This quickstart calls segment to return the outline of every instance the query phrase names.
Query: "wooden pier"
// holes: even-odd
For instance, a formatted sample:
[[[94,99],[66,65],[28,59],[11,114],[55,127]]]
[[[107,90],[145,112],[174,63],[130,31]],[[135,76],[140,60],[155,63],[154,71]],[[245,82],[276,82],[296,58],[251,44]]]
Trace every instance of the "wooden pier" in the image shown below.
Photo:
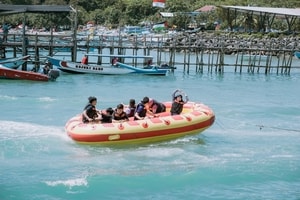
[[[240,73],[244,72],[251,73],[258,73],[262,72],[266,74],[272,73],[281,74],[290,74],[295,50],[299,47],[296,41],[293,46],[289,43],[283,44],[279,43],[273,39],[266,40],[262,43],[259,39],[253,38],[247,39],[235,37],[228,35],[187,34],[152,36],[120,36],[102,35],[89,37],[82,39],[75,39],[71,34],[67,35],[57,34],[59,35],[49,34],[26,34],[24,38],[21,34],[9,34],[7,42],[0,41],[0,56],[4,58],[9,48],[12,51],[15,58],[20,52],[24,55],[31,55],[33,59],[32,63],[38,68],[43,61],[40,51],[47,52],[47,56],[54,56],[58,52],[69,52],[70,56],[69,60],[77,61],[77,49],[89,52],[92,47],[99,55],[107,48],[112,55],[116,52],[121,55],[128,54],[136,55],[141,52],[145,55],[150,55],[155,51],[157,63],[161,64],[163,56],[168,59],[163,62],[166,62],[172,66],[182,65],[187,74],[192,70],[196,70],[197,73],[202,73],[206,70],[209,72],[223,73],[227,67],[233,67],[235,73]],[[234,57],[235,63],[228,63],[226,57],[230,55]],[[102,64],[101,56],[99,57],[97,63]],[[23,70],[26,70],[26,66],[23,66]],[[177,59],[179,53],[181,58]]]

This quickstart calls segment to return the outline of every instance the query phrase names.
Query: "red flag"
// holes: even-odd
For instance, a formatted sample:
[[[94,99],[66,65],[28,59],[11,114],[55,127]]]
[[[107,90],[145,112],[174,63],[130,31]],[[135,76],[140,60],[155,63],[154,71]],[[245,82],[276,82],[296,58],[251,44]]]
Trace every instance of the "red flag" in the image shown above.
[[[157,7],[164,8],[165,6],[165,4],[166,0],[153,0],[153,7]]]

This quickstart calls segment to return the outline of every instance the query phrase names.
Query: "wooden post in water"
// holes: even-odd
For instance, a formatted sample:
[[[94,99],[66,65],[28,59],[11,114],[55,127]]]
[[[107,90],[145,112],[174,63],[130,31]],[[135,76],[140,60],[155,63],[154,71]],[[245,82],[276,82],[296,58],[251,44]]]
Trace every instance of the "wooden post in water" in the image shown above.
[[[290,51],[289,54],[288,64],[286,66],[285,70],[285,74],[289,74],[288,75],[290,74],[290,70],[291,68],[292,62],[294,55],[293,51]]]
[[[23,17],[23,22],[22,33],[23,37],[22,44],[22,54],[23,56],[27,55],[27,51],[28,39],[26,36],[25,30],[26,22],[26,16],[24,12]],[[25,62],[22,66],[22,70],[27,71],[27,62]]]
[[[35,39],[35,64],[34,66],[36,71],[39,71],[40,67],[39,51],[38,42],[38,36],[36,32]]]
[[[187,49],[188,55],[188,66],[186,67],[188,67],[187,71],[189,74],[190,70],[190,66],[191,62],[190,64],[191,49],[191,37],[190,34],[188,38],[189,38],[188,45],[188,51]]]
[[[242,51],[240,65],[240,75],[242,73],[242,69],[244,61],[244,48]]]
[[[102,47],[103,41],[103,35],[99,36],[99,43],[100,43],[97,49],[98,53],[98,54],[102,54],[103,46]],[[102,64],[102,57],[100,56],[98,56],[97,60],[97,64],[100,65]]]
[[[200,63],[200,68],[201,70],[200,69],[201,73],[203,73],[204,67],[203,55],[204,55],[203,43],[201,41],[201,47],[200,52],[201,50]]]
[[[53,26],[51,26],[50,29],[50,34],[49,49],[49,56],[53,56]]]
[[[199,71],[199,51],[197,48],[195,51],[195,58],[196,56],[195,63],[196,61],[195,65],[196,73],[200,72]]]
[[[86,47],[86,51],[87,55],[89,52],[90,44],[89,46],[90,40],[90,35],[88,35],[85,47]]]
[[[73,48],[71,48],[71,57],[73,58],[71,58],[73,62],[76,62],[77,60],[77,35],[78,19],[78,11],[77,9],[73,9],[73,10],[75,13],[74,25],[73,30]]]
[[[239,51],[236,51],[236,58],[235,65],[234,72],[237,72],[237,69],[239,57]]]
[[[18,49],[15,45],[13,48],[13,57],[17,57],[17,51]],[[13,40],[15,43],[16,39],[15,34],[13,37]],[[5,51],[5,48],[4,49]],[[5,53],[5,52],[4,51],[4,53]]]

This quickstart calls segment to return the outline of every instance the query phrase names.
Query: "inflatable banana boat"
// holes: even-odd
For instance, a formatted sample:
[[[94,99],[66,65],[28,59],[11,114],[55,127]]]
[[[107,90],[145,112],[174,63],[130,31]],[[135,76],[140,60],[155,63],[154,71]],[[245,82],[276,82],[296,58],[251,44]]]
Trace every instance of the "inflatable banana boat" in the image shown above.
[[[66,124],[65,128],[68,135],[75,141],[79,143],[98,144],[112,144],[135,143],[148,143],[167,140],[193,134],[199,133],[210,127],[214,123],[215,117],[214,112],[207,106],[201,103],[190,102],[185,104],[181,115],[170,115],[171,102],[165,102],[166,108],[166,112],[157,114],[160,116],[158,117],[150,118],[146,118],[142,120],[135,120],[131,119],[125,122],[101,123],[83,123],[81,114],[78,115],[70,119]]]

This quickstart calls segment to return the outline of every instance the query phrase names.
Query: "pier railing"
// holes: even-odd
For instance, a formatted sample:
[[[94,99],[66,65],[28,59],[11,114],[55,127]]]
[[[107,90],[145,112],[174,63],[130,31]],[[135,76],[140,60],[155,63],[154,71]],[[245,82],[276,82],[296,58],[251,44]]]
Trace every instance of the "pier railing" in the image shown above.
[[[224,72],[225,67],[229,66],[234,67],[234,71],[242,73],[245,68],[248,73],[256,73],[263,72],[267,74],[271,73],[271,69],[275,69],[275,73],[290,74],[295,51],[299,51],[299,44],[300,40],[298,37],[274,38],[260,38],[250,37],[246,38],[228,34],[207,34],[203,33],[197,34],[193,34],[183,33],[179,34],[145,35],[141,36],[135,35],[113,35],[109,34],[97,35],[78,35],[76,39],[70,34],[26,34],[25,38],[20,34],[9,34],[7,41],[0,40],[0,56],[5,57],[5,53],[11,49],[15,58],[20,52],[24,55],[32,55],[34,64],[38,67],[41,63],[41,51],[46,52],[47,56],[54,56],[58,52],[67,52],[71,56],[69,60],[76,61],[76,50],[89,52],[92,51],[101,55],[105,48],[112,54],[116,52],[121,55],[128,53],[136,55],[142,51],[144,55],[150,55],[155,51],[157,63],[166,62],[170,65],[183,65],[184,70],[188,72],[192,69],[194,69],[201,74],[206,68],[210,72]],[[226,55],[234,56],[235,63],[227,62]],[[100,56],[97,63],[102,63]],[[24,45],[23,40],[25,40],[25,48],[21,45]],[[168,58],[163,61],[162,58]],[[176,58],[180,55],[180,59]]]

